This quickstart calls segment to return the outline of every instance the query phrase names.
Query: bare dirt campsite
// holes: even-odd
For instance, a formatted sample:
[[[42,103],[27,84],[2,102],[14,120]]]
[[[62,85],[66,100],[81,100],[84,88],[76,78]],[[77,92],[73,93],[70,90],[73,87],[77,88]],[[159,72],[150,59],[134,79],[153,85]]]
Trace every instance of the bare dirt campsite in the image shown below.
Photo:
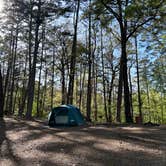
[[[0,0],[0,166],[166,166],[166,50],[165,15],[166,0]]]
[[[67,127],[51,128],[47,126],[46,122],[34,120],[30,121],[21,120],[13,118],[6,118],[0,120],[0,166],[50,166],[97,166],[166,166],[166,126],[164,125],[159,126],[123,125],[112,125],[108,126],[102,125],[87,125],[80,127]]]

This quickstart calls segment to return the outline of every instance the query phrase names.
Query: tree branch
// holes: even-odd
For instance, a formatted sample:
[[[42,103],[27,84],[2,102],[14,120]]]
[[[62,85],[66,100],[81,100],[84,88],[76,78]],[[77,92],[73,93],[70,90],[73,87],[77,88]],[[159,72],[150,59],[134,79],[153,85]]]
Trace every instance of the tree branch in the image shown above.
[[[113,14],[117,20],[119,23],[120,21],[120,16],[110,7],[102,0],[101,1],[101,2],[107,10]]]
[[[156,6],[156,11],[153,16],[152,16],[145,20],[141,23],[135,26],[135,27],[131,33],[130,32],[128,36],[127,37],[127,41],[138,29],[139,28],[141,27],[150,21],[154,19],[154,21],[157,15],[158,11],[158,10],[162,5],[164,2],[164,0],[162,0],[159,5]]]
[[[127,40],[141,27],[147,23],[151,20],[155,19],[155,17],[149,17],[148,19],[143,21],[143,22],[139,24],[134,28],[132,32],[129,32],[131,33],[127,36]]]

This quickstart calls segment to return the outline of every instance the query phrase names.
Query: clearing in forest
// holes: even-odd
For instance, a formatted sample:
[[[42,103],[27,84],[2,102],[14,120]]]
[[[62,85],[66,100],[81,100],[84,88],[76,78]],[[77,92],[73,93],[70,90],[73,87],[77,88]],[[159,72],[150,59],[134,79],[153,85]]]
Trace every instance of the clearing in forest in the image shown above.
[[[0,120],[0,166],[37,166],[35,165],[42,166],[46,165],[55,166],[93,166],[156,166],[166,166],[166,126],[146,127],[145,126],[129,125],[107,126],[102,125],[90,126],[49,128],[45,122],[41,121],[27,121],[10,118],[4,118],[4,120]]]

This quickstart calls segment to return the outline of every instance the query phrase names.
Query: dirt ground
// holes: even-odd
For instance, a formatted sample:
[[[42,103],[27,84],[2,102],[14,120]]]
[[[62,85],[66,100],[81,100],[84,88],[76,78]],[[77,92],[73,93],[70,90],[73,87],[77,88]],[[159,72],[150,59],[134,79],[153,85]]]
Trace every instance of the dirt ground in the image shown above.
[[[0,166],[66,166],[166,166],[166,126],[147,127],[135,125],[134,126],[126,125],[107,126],[101,125],[92,126],[88,125],[80,127],[69,127],[49,128],[46,122],[40,121],[25,121],[12,118],[5,118],[4,120],[0,120]]]

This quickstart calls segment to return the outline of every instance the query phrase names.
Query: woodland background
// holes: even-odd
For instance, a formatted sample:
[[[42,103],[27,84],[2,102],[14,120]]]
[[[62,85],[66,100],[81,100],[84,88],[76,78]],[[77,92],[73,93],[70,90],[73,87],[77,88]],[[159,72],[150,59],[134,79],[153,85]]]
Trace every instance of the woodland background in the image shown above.
[[[0,16],[0,109],[0,115],[15,115],[29,119],[33,117],[46,117],[52,108],[61,104],[73,104],[80,108],[81,111],[88,121],[99,122],[131,122],[135,121],[135,117],[140,117],[140,122],[166,123],[166,41],[165,25],[166,16],[165,12],[166,6],[166,0],[113,0],[53,0],[6,0],[4,3],[4,8]]]

